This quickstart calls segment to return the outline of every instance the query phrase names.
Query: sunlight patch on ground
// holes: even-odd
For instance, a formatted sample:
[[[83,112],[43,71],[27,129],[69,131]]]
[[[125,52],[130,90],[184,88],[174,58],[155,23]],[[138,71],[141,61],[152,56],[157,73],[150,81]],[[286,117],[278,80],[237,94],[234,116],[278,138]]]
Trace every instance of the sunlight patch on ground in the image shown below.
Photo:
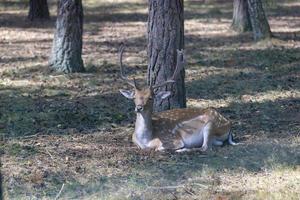
[[[54,32],[53,29],[47,29],[36,30],[25,29],[27,30],[15,28],[13,29],[1,28],[0,31],[0,37],[1,41],[6,42],[10,42],[10,44],[26,43],[36,43],[36,41],[40,40],[44,40],[51,39],[52,42]]]
[[[237,98],[233,97],[229,97],[225,99],[193,99],[189,98],[187,102],[188,107],[202,107],[200,108],[207,107],[214,107],[218,108],[223,107],[227,107],[231,104],[236,103],[262,103],[270,101],[272,102],[273,101],[287,99],[300,99],[300,90],[271,90],[273,91],[269,91],[258,93],[254,95],[250,95],[246,94],[241,96]]]
[[[300,2],[287,1],[289,2],[285,2],[281,3],[281,5],[287,7],[291,7],[291,8],[296,6],[300,6]]]
[[[208,76],[214,76],[221,75],[230,77],[241,73],[250,74],[254,73],[258,73],[260,72],[256,69],[250,67],[240,68],[235,68],[231,67],[225,68],[219,68],[214,66],[204,67],[200,67],[196,65],[193,63],[192,62],[190,66],[187,66],[186,73],[187,73],[186,78],[186,82],[187,82],[199,79],[208,78],[210,77]],[[204,59],[205,60],[208,58]]]
[[[216,19],[212,19],[208,21],[204,20],[195,19],[191,19],[189,20],[185,20],[185,26],[189,28],[186,30],[186,34],[188,35],[192,35],[200,37],[209,35],[209,37],[215,37],[231,35],[236,35],[236,33],[229,31],[230,22],[228,21],[221,21]]]
[[[288,168],[284,169],[268,170],[264,172],[258,173],[247,173],[247,172],[239,174],[236,173],[231,176],[226,176],[226,174],[220,176],[221,185],[220,185],[219,189],[224,192],[229,191],[234,192],[246,191],[250,197],[257,199],[265,198],[268,199],[295,199],[300,197],[300,167],[293,169]],[[257,191],[253,194],[250,194],[255,191]]]
[[[281,17],[271,18],[269,21],[270,27],[271,25],[272,32],[299,32],[300,30],[299,24],[296,23],[300,21],[300,17],[294,16],[290,16],[286,17]],[[299,33],[298,34],[299,36]]]

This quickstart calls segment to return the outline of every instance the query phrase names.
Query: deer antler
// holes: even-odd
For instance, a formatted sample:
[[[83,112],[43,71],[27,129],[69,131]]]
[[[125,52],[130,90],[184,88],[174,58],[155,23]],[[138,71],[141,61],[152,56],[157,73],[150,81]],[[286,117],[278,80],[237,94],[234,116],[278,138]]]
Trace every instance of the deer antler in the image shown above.
[[[121,79],[125,81],[130,85],[135,88],[137,88],[136,82],[134,78],[133,81],[128,79],[128,77],[124,75],[124,68],[122,62],[123,53],[125,48],[125,45],[123,44],[122,43],[119,49],[119,54],[120,70],[120,75]]]
[[[164,86],[170,83],[174,83],[176,80],[178,76],[178,75],[182,69],[183,69],[185,64],[184,53],[183,49],[181,50],[177,50],[177,62],[175,70],[173,76],[171,78],[164,82],[160,83],[157,84],[152,86],[152,85],[149,86],[153,88],[151,89],[153,89]]]

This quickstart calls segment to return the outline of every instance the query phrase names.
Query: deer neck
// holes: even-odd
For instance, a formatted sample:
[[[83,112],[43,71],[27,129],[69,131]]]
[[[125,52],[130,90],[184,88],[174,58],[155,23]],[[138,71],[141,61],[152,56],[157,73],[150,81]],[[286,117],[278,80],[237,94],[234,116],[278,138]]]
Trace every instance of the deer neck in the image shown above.
[[[152,131],[152,111],[146,110],[145,111],[137,113],[137,116],[135,126],[135,131],[133,137],[133,141],[138,144],[141,148],[146,148],[149,142],[153,139]]]

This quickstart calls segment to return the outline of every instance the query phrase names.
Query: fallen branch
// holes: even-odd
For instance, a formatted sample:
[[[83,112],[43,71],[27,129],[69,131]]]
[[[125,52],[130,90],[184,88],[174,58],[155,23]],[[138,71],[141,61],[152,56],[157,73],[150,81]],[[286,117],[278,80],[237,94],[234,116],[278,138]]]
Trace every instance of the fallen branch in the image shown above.
[[[148,186],[149,189],[153,189],[157,190],[164,189],[172,189],[183,188],[186,186],[182,185],[178,185],[176,186],[164,186],[158,187],[152,186]]]
[[[61,188],[58,194],[56,195],[55,200],[59,200],[58,199],[62,192],[64,188],[64,183],[63,183]]]
[[[41,135],[37,134],[33,134],[35,135],[31,135],[19,136],[15,137],[15,139],[28,139],[39,136]]]
[[[184,188],[185,192],[188,193],[188,194],[194,196],[192,195],[196,195],[194,193],[190,191],[186,188]]]
[[[208,189],[209,187],[209,186],[199,183],[191,183],[191,185],[195,185]]]
[[[54,158],[50,152],[49,152],[47,148],[45,148],[46,152],[48,153],[52,160],[54,160]]]

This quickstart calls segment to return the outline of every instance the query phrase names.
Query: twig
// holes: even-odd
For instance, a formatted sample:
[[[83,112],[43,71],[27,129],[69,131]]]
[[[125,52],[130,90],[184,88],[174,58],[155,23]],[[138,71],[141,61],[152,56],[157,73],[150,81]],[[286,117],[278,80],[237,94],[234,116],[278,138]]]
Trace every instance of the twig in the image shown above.
[[[54,158],[50,152],[49,152],[47,148],[45,148],[46,152],[48,153],[52,160],[54,160]]]
[[[64,188],[64,185],[66,184],[63,183],[61,188],[58,194],[56,195],[55,200],[59,200],[58,199],[62,192]]]
[[[163,161],[159,161],[160,164],[171,165],[176,165],[189,166],[190,167],[195,166],[196,167],[200,165],[193,165],[188,163],[180,162],[173,162]],[[205,157],[200,157],[203,158],[209,157],[207,156]]]
[[[190,191],[186,188],[184,188],[185,192],[189,194],[190,195],[196,195],[194,193]]]
[[[28,139],[39,136],[41,135],[37,134],[33,134],[35,135],[31,135],[19,136],[15,137],[15,139]]]
[[[173,196],[175,200],[179,199],[178,198],[172,191],[171,193]]]
[[[208,187],[209,189],[209,186],[199,183],[191,183],[191,185],[196,185],[207,189]]]
[[[149,189],[156,189],[154,190],[158,189],[156,190],[165,189],[171,189],[184,188],[184,185],[179,185],[175,186],[166,186],[158,187],[152,186],[148,186]]]

